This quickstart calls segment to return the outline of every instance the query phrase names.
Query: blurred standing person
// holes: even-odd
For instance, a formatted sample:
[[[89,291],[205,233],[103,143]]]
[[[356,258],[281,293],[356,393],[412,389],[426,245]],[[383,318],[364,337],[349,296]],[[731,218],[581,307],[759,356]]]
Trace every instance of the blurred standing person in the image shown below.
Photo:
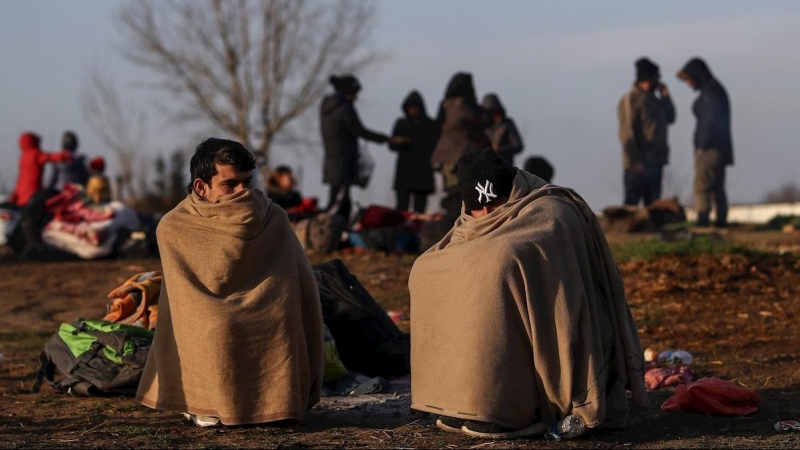
[[[89,178],[89,173],[87,169],[86,156],[77,152],[79,144],[77,135],[71,131],[67,131],[63,134],[62,141],[62,148],[64,152],[69,152],[72,158],[71,162],[61,162],[56,164],[48,187],[53,190],[62,191],[67,183],[71,183],[86,186]]]
[[[64,151],[57,153],[49,153],[42,151],[40,147],[41,139],[37,134],[30,132],[26,132],[20,136],[19,145],[22,153],[19,164],[19,171],[16,186],[10,197],[11,202],[20,207],[25,207],[36,194],[42,191],[42,180],[45,163],[71,162],[71,153]]]
[[[336,92],[324,98],[321,105],[320,114],[321,133],[325,152],[324,173],[323,182],[330,187],[327,212],[348,218],[351,206],[350,189],[355,182],[358,174],[358,162],[359,158],[358,139],[361,138],[381,144],[386,143],[389,139],[386,135],[369,130],[364,127],[353,104],[356,100],[361,87],[359,81],[352,74],[340,77],[331,76],[329,80]]]
[[[460,215],[462,201],[458,186],[455,168],[460,156],[492,146],[485,131],[490,124],[488,115],[484,109],[478,105],[471,73],[459,72],[452,77],[447,87],[444,99],[440,105],[437,120],[441,127],[441,133],[434,151],[431,162],[442,174],[444,183],[445,197],[441,204],[448,214],[448,220],[454,220]]]
[[[491,125],[486,130],[487,136],[490,140],[492,149],[500,156],[513,166],[514,164],[514,156],[519,153],[525,148],[521,137],[514,122],[511,118],[507,117],[506,112],[499,98],[496,94],[492,93],[486,95],[483,99],[482,106],[490,115],[492,120]]]
[[[622,145],[624,176],[624,205],[637,206],[642,199],[645,206],[661,198],[663,167],[669,162],[668,126],[676,121],[675,109],[666,85],[661,83],[659,67],[647,58],[643,57],[636,61],[636,81],[630,91],[623,96],[618,105],[619,137]]]
[[[699,93],[693,105],[693,112],[697,120],[694,136],[695,162],[695,170],[694,189],[698,226],[708,226],[711,207],[711,198],[713,195],[716,211],[715,227],[725,227],[727,223],[728,202],[725,187],[725,174],[726,166],[732,166],[734,162],[731,132],[731,116],[729,99],[725,88],[713,75],[703,59],[693,57],[676,76]]]
[[[403,102],[402,107],[405,117],[398,118],[394,125],[390,146],[391,150],[398,152],[396,167],[394,188],[397,195],[397,201],[396,208],[401,211],[409,210],[411,196],[414,200],[413,210],[418,213],[424,213],[427,206],[428,195],[434,192],[434,183],[433,170],[431,166],[431,158],[439,136],[439,124],[427,115],[423,98],[418,91],[412,91]]]
[[[70,152],[48,153],[40,149],[41,140],[40,136],[32,132],[26,132],[20,136],[19,144],[21,151],[21,156],[19,164],[19,172],[15,188],[10,197],[10,202],[22,209],[22,217],[18,228],[22,234],[24,245],[14,248],[20,259],[24,259],[41,244],[41,231],[47,221],[47,215],[45,209],[45,202],[48,197],[47,193],[42,189],[42,180],[45,164],[59,162],[71,163],[71,156]]]

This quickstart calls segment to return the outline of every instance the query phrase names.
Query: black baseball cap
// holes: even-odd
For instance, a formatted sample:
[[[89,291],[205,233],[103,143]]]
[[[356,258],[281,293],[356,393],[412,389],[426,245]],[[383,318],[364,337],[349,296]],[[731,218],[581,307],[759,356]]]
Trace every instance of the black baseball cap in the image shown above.
[[[456,169],[461,196],[467,211],[477,210],[494,203],[499,199],[510,195],[517,170],[490,148],[481,150],[464,155],[459,159]]]

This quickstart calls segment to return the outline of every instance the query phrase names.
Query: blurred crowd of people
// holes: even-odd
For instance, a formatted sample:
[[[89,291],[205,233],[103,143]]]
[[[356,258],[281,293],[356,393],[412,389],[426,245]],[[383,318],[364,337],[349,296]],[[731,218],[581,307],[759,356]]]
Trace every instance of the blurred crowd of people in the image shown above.
[[[105,174],[105,160],[100,155],[88,161],[86,156],[78,151],[79,141],[77,134],[71,131],[64,131],[60,151],[55,152],[44,151],[41,146],[42,139],[38,134],[29,131],[22,134],[19,140],[20,154],[18,176],[14,189],[6,201],[0,205],[1,208],[21,211],[21,218],[18,225],[24,237],[24,245],[20,252],[20,258],[24,259],[31,251],[41,244],[42,227],[50,220],[45,210],[46,201],[65,189],[68,184],[81,185],[90,200],[97,204],[111,201],[111,193],[109,181]],[[48,164],[53,166],[52,174],[47,184],[43,184],[45,168]]]
[[[424,213],[428,206],[428,198],[435,190],[434,173],[440,173],[444,192],[441,206],[451,220],[459,215],[462,200],[458,190],[455,166],[461,156],[488,147],[512,165],[516,156],[524,150],[523,140],[514,121],[507,113],[498,95],[490,92],[478,103],[472,74],[460,71],[450,79],[435,118],[428,115],[424,99],[418,91],[411,91],[400,105],[404,115],[396,120],[391,135],[369,130],[361,121],[354,105],[361,89],[360,81],[352,75],[330,77],[334,92],[323,99],[320,111],[321,134],[325,153],[322,181],[330,187],[326,211],[348,217],[351,208],[350,189],[355,185],[365,187],[366,181],[361,169],[363,156],[358,147],[359,139],[388,145],[390,150],[397,153],[394,186],[397,210]],[[661,198],[664,167],[669,163],[668,126],[676,121],[676,111],[667,87],[661,80],[659,66],[645,56],[635,62],[636,74],[633,86],[618,103],[619,137],[622,147],[624,205],[636,206],[642,203],[646,206]],[[698,226],[709,226],[712,203],[716,211],[715,226],[724,227],[727,223],[727,198],[725,190],[725,170],[733,161],[729,102],[726,90],[701,58],[693,58],[677,73],[677,77],[699,93],[692,107],[697,120],[693,144],[695,163],[694,194]],[[552,165],[540,155],[526,159],[524,169],[550,182],[554,173]]]
[[[624,95],[618,104],[619,136],[622,146],[624,177],[624,205],[636,206],[642,201],[646,207],[661,198],[664,166],[669,163],[668,126],[676,121],[676,112],[667,87],[661,80],[659,66],[647,58],[640,58],[636,63],[636,79],[631,90]],[[694,195],[698,226],[708,226],[712,200],[716,210],[715,227],[726,227],[728,206],[725,188],[725,171],[733,162],[729,99],[725,88],[713,75],[704,60],[693,57],[677,74],[678,78],[699,93],[692,108],[697,121],[693,142],[695,161]]]
[[[428,197],[435,192],[435,173],[440,174],[443,191],[441,207],[449,221],[460,215],[462,203],[456,173],[456,162],[465,154],[488,148],[512,165],[525,146],[515,122],[507,112],[498,94],[488,92],[479,104],[472,75],[464,71],[454,74],[447,85],[435,117],[429,116],[425,101],[418,91],[412,90],[401,103],[402,116],[396,120],[390,134],[373,131],[362,123],[355,105],[362,85],[354,75],[329,77],[333,92],[322,99],[319,116],[324,154],[323,181],[329,188],[327,202],[322,209],[315,199],[303,198],[297,189],[295,177],[290,166],[280,166],[273,171],[265,186],[269,196],[296,221],[313,216],[322,211],[350,219],[352,206],[350,190],[354,186],[367,187],[372,170],[371,163],[359,149],[359,139],[388,145],[389,150],[397,154],[393,188],[396,194],[395,209],[423,215],[428,209]],[[661,198],[664,168],[669,162],[668,127],[676,121],[676,110],[667,87],[661,80],[659,65],[644,56],[635,62],[635,82],[618,103],[619,135],[622,148],[624,205],[649,205]],[[33,132],[24,132],[19,141],[21,153],[17,183],[7,202],[0,206],[22,211],[20,224],[26,236],[35,243],[45,217],[44,202],[70,184],[81,185],[94,203],[110,202],[111,193],[102,156],[89,159],[78,151],[79,137],[72,131],[65,131],[60,152],[47,152],[41,149],[41,138]],[[694,134],[695,179],[693,184],[698,226],[709,226],[712,203],[716,211],[715,226],[725,227],[728,207],[725,184],[725,168],[733,163],[729,100],[726,91],[701,58],[692,58],[676,75],[699,94],[692,107],[697,123]],[[541,155],[527,158],[523,168],[550,183],[554,174],[553,166]],[[49,164],[53,166],[52,177],[43,184],[44,168]]]
[[[330,77],[334,92],[323,99],[320,111],[321,134],[325,152],[323,180],[330,188],[326,211],[348,217],[351,209],[350,188],[365,183],[360,168],[359,138],[388,146],[390,150],[397,153],[394,187],[396,194],[396,210],[424,213],[428,205],[428,198],[435,190],[434,173],[439,172],[442,177],[445,195],[441,205],[451,219],[460,215],[461,203],[455,169],[456,163],[462,155],[488,147],[513,165],[515,156],[524,150],[524,144],[515,124],[508,115],[497,94],[487,94],[479,105],[471,73],[458,72],[449,81],[435,119],[428,115],[424,99],[418,91],[411,91],[400,105],[404,115],[396,120],[391,135],[370,130],[362,124],[354,104],[361,89],[360,81],[352,75]],[[553,176],[552,166],[541,157],[529,159],[528,168],[548,180]]]

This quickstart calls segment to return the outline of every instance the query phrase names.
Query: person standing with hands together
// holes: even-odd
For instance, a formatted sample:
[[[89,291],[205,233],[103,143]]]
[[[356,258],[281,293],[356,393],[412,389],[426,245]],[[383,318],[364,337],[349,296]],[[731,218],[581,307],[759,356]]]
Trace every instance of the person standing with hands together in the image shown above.
[[[636,61],[636,80],[632,89],[622,97],[618,105],[619,137],[622,145],[624,176],[624,205],[637,206],[642,200],[645,206],[661,198],[663,167],[669,162],[668,125],[675,123],[676,113],[667,86],[661,83],[659,67],[647,58],[643,57]]]

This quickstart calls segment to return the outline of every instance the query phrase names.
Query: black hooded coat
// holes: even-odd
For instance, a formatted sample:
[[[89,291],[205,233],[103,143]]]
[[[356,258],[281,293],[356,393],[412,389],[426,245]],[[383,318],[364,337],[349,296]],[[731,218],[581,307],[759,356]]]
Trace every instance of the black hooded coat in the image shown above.
[[[496,113],[502,115],[503,120],[498,122],[492,122],[491,126],[486,129],[486,133],[492,145],[497,145],[498,149],[496,153],[513,165],[514,155],[518,154],[525,148],[521,137],[513,120],[506,116],[506,112],[499,98],[496,94],[487,94],[482,101],[482,107],[492,114]]]
[[[721,153],[726,165],[733,165],[734,161],[731,131],[731,115],[729,99],[725,88],[712,74],[703,60],[695,58],[688,62],[678,74],[679,78],[686,78],[691,79],[700,93],[693,105],[693,112],[697,120],[696,129],[694,135],[694,149],[715,149]]]
[[[441,125],[441,133],[432,157],[432,163],[436,165],[454,165],[462,155],[489,147],[490,143],[484,130],[490,125],[490,119],[484,109],[477,104],[476,97],[471,75],[467,73],[457,73],[451,80],[446,91],[445,98],[441,104],[437,118],[437,122]]]
[[[430,193],[435,191],[433,170],[431,164],[431,158],[439,136],[439,124],[427,115],[423,98],[417,91],[412,91],[403,102],[402,107],[405,117],[398,118],[394,125],[392,136],[409,138],[410,142],[390,144],[390,149],[398,153],[395,176],[394,189],[398,191],[412,191],[424,193]],[[421,110],[420,116],[412,119],[408,114],[408,108],[413,105],[418,106]]]
[[[360,138],[379,143],[384,143],[388,140],[385,135],[366,129],[361,122],[352,102],[347,100],[342,94],[336,93],[323,98],[320,111],[320,119],[322,139],[325,155],[323,182],[333,186],[354,184],[358,173],[358,160],[359,156],[358,139]]]

